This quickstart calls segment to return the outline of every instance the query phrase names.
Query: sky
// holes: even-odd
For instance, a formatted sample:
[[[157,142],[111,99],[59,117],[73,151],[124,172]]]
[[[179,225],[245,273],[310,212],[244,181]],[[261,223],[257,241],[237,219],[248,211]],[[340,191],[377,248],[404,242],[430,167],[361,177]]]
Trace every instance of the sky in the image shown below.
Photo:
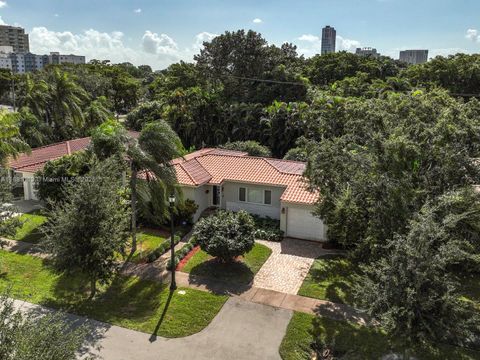
[[[128,61],[136,65],[147,64],[156,69],[162,69],[179,60],[191,61],[194,54],[198,53],[203,43],[228,30],[251,29],[261,33],[269,43],[280,45],[285,42],[291,42],[298,46],[298,51],[308,57],[319,52],[322,26],[333,25],[337,31],[337,50],[354,51],[356,47],[374,47],[382,54],[397,58],[401,49],[430,49],[430,56],[454,54],[458,52],[475,53],[480,52],[480,0],[255,0],[40,0],[0,0],[0,23],[23,26],[30,35],[30,47],[32,52],[40,54],[56,51],[70,54],[85,55],[88,59],[108,59],[114,62]]]

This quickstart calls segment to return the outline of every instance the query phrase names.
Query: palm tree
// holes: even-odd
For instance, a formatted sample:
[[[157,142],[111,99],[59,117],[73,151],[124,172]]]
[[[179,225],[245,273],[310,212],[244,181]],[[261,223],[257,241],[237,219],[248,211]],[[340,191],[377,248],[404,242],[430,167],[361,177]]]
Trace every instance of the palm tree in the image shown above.
[[[101,95],[100,97],[92,101],[85,110],[84,115],[87,125],[90,128],[97,126],[103,123],[109,119],[113,118],[113,115],[108,108],[107,103],[107,98]]]
[[[18,114],[14,113],[9,113],[5,111],[0,111],[0,165],[5,167],[9,157],[17,157],[20,153],[25,152],[30,152],[30,148],[28,144],[20,137],[20,133],[18,125]]]
[[[137,245],[136,240],[137,212],[137,178],[139,173],[145,174],[147,181],[155,181],[163,184],[163,188],[173,188],[176,182],[174,169],[170,165],[170,161],[175,158],[181,156],[182,144],[178,136],[165,121],[160,120],[145,125],[138,140],[132,138],[128,145],[127,154],[130,160],[131,178],[130,177],[131,197],[132,225],[132,245],[131,254],[135,253]]]
[[[33,78],[30,74],[26,74],[24,82],[21,84],[21,88],[18,101],[19,101],[19,107],[25,107],[29,108],[31,113],[39,119],[44,119],[45,111],[49,98],[48,92],[49,88],[47,82],[41,79],[37,79]]]
[[[82,127],[85,121],[82,106],[85,104],[89,97],[85,90],[77,83],[72,75],[66,71],[62,71],[58,68],[54,68],[49,77],[49,93],[48,120],[63,136],[67,127]]]
[[[145,125],[138,139],[127,136],[124,128],[117,122],[111,120],[101,126],[92,134],[92,142],[95,153],[102,159],[112,156],[128,157],[130,172],[131,206],[132,216],[131,220],[132,234],[132,243],[131,254],[135,253],[137,247],[136,236],[137,218],[138,176],[141,175],[149,181],[158,183],[156,189],[162,188],[165,192],[174,188],[176,181],[174,170],[170,165],[171,160],[180,156],[183,146],[178,136],[164,120],[158,120]]]

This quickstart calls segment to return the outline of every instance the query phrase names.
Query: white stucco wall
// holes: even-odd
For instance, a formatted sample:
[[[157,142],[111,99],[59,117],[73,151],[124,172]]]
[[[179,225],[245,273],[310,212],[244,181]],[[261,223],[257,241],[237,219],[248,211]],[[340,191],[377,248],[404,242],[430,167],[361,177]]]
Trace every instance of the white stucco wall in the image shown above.
[[[282,187],[278,187],[263,185],[252,185],[243,183],[225,182],[223,186],[222,208],[234,211],[244,210],[250,213],[275,219],[280,219],[280,198],[286,188]],[[259,204],[239,201],[239,188],[241,187],[262,190],[271,190],[271,205]]]
[[[27,200],[38,200],[38,198],[36,192],[34,188],[34,174],[32,173],[22,173],[23,180],[24,194],[24,199]]]
[[[194,222],[196,222],[200,216],[203,211],[209,207],[209,196],[211,196],[211,190],[207,195],[206,190],[210,188],[209,186],[201,186],[196,188],[192,187],[181,187],[185,199],[189,199],[194,201],[198,205],[198,209],[194,216]]]

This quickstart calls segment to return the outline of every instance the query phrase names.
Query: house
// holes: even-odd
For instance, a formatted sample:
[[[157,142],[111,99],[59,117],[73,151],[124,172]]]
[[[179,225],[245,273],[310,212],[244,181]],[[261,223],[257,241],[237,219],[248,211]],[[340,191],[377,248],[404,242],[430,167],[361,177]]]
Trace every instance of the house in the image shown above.
[[[183,191],[184,197],[193,200],[199,207],[193,219],[196,221],[202,212],[208,208],[212,207],[234,211],[245,210],[249,213],[280,220],[280,227],[288,237],[317,241],[326,241],[326,227],[320,219],[312,215],[314,205],[318,198],[318,194],[308,190],[304,179],[302,175],[305,169],[305,163],[300,162],[249,156],[247,153],[220,149],[203,149],[172,161],[177,176],[177,180]]]
[[[90,137],[84,137],[53,144],[33,149],[30,154],[21,154],[18,158],[10,160],[8,165],[11,170],[14,181],[14,186],[23,188],[23,196],[25,200],[38,200],[35,188],[35,173],[43,168],[48,161],[57,159],[75,152],[87,149],[91,142]],[[129,131],[130,136],[138,138],[139,132]]]

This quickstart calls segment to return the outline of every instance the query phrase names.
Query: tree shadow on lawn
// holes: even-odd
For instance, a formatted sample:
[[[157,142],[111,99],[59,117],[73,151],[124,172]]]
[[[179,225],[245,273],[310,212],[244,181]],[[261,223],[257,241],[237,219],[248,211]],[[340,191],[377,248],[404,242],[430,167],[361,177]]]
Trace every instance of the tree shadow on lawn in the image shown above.
[[[404,354],[400,339],[396,338],[392,342],[376,321],[372,320],[363,312],[342,304],[322,304],[315,309],[316,316],[312,321],[312,328],[310,332],[313,342],[321,338],[320,344],[325,344],[330,347],[339,358],[343,356],[348,359],[350,354],[355,358],[378,359],[388,354]],[[420,359],[478,359],[480,354],[477,349],[467,349],[452,345],[436,343],[425,346],[414,346],[412,355]]]
[[[80,276],[75,276],[62,274],[55,285],[53,297],[44,302],[44,305],[92,318],[104,322],[118,324],[123,321],[129,321],[137,323],[141,323],[146,321],[155,315],[162,302],[161,294],[165,286],[161,283],[147,280],[141,280],[135,277],[129,277],[118,275],[109,286],[101,286],[94,299],[88,299],[89,291],[89,282]]]
[[[310,271],[309,275],[313,283],[318,284],[325,283],[325,299],[336,303],[347,304],[353,304],[354,300],[353,293],[353,287],[359,272],[358,268],[342,255],[332,255],[321,256],[318,260],[323,260],[320,266],[313,267]]]
[[[241,261],[236,260],[231,262],[225,263],[221,262],[216,257],[203,262],[193,267],[190,271],[190,282],[199,285],[203,285],[209,290],[217,294],[225,295],[234,294],[238,294],[246,291],[252,287],[254,276],[254,274],[248,266]]]

